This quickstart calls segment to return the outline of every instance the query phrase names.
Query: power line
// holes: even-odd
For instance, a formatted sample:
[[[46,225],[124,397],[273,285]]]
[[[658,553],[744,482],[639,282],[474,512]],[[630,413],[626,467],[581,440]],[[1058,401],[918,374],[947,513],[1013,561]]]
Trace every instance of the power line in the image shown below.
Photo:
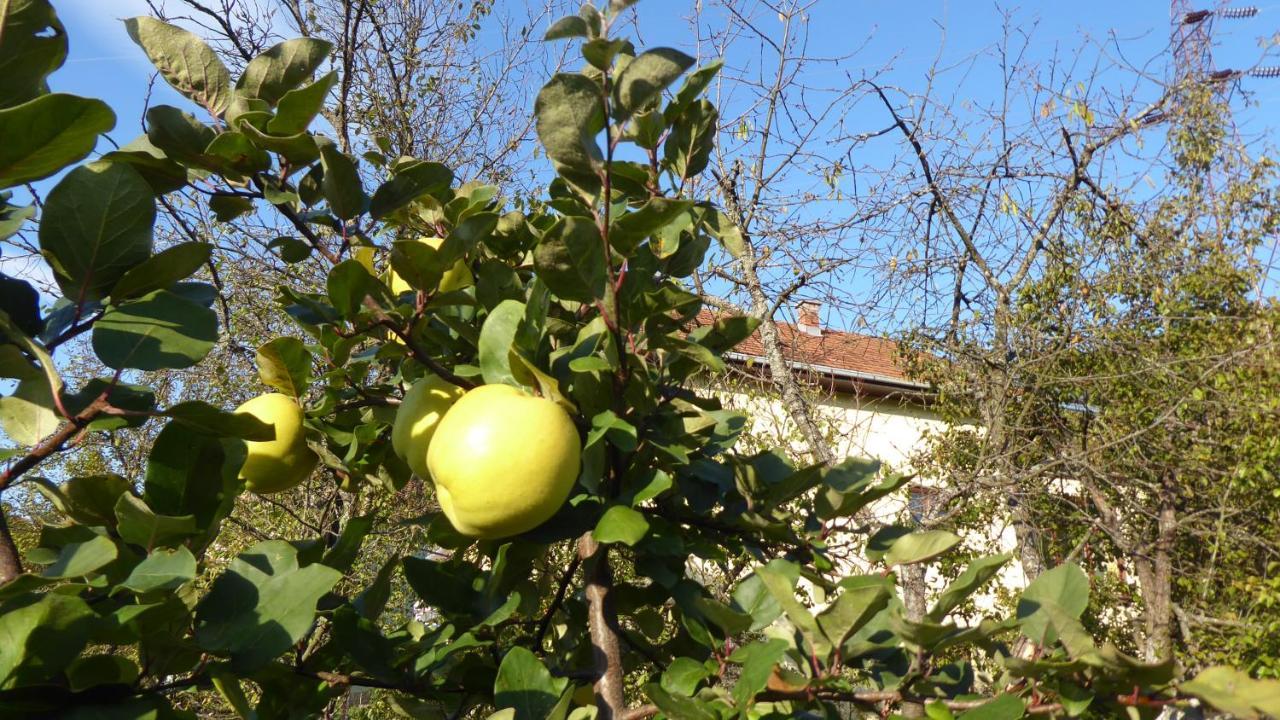
[[[1280,68],[1260,67],[1246,70],[1226,69],[1216,69],[1213,57],[1213,33],[1215,20],[1237,20],[1250,19],[1259,15],[1260,11],[1257,6],[1228,7],[1225,0],[1220,1],[1216,9],[1194,8],[1191,0],[1171,0],[1170,18],[1171,22],[1171,44],[1174,57],[1173,72],[1175,85],[1190,81],[1201,81],[1220,82],[1237,80],[1246,75],[1261,78],[1280,77]]]

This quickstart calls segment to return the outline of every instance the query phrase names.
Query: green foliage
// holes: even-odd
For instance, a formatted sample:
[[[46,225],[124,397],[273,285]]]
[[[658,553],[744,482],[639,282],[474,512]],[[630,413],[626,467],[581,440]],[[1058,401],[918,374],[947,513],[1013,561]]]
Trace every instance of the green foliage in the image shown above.
[[[45,178],[63,168],[86,157],[95,147],[98,134],[111,130],[115,124],[115,115],[103,102],[58,93],[43,95],[21,105],[0,110],[0,132],[6,137],[22,137],[24,142],[7,144],[0,151],[0,189]]]
[[[103,299],[128,271],[148,258],[152,251],[155,200],[150,186],[130,165],[100,163],[76,168],[67,174],[48,195],[39,232],[41,250],[52,269],[65,296],[78,301]]]
[[[492,186],[454,185],[450,169],[412,158],[392,163],[386,178],[308,127],[335,80],[332,74],[304,86],[325,61],[329,46],[313,40],[286,41],[251,61],[236,83],[211,49],[189,32],[147,17],[126,21],[127,29],[167,81],[203,110],[206,121],[178,108],[151,108],[147,140],[70,171],[50,194],[40,221],[39,241],[63,293],[61,315],[34,316],[21,286],[2,316],[4,373],[22,381],[4,405],[5,434],[24,445],[21,470],[3,475],[2,491],[79,434],[127,427],[148,438],[145,468],[132,477],[99,473],[33,481],[57,512],[36,529],[24,571],[0,584],[0,714],[183,717],[194,697],[216,702],[244,718],[316,717],[353,686],[370,688],[411,717],[587,718],[570,678],[602,676],[596,706],[650,703],[670,718],[833,716],[838,701],[883,713],[926,701],[933,717],[1010,718],[1067,707],[1113,713],[1127,700],[1183,702],[1190,695],[1224,707],[1242,707],[1241,691],[1273,692],[1272,683],[1209,676],[1176,688],[1171,666],[1145,665],[1111,647],[1097,648],[1081,622],[1090,586],[1075,564],[1046,573],[1023,593],[1017,616],[962,626],[950,613],[983,588],[1007,558],[979,558],[944,591],[927,617],[910,617],[894,569],[936,561],[960,542],[950,531],[890,528],[872,536],[861,574],[828,553],[829,520],[854,517],[907,481],[857,458],[828,467],[796,467],[777,452],[744,455],[733,450],[747,419],[692,391],[692,381],[725,369],[724,354],[756,330],[756,321],[730,317],[690,332],[701,302],[685,283],[715,238],[732,254],[744,247],[741,232],[710,203],[678,194],[705,167],[715,132],[715,108],[700,98],[720,65],[696,71],[671,94],[694,60],[664,47],[637,55],[629,42],[609,38],[613,18],[632,3],[618,0],[554,24],[548,38],[584,38],[585,71],[552,77],[534,107],[539,137],[558,174],[544,203],[514,211]],[[156,198],[196,179],[206,182],[219,217],[276,212],[293,224],[298,237],[258,238],[264,259],[274,253],[323,279],[318,285],[281,284],[274,297],[296,333],[251,343],[260,381],[303,402],[308,444],[322,459],[308,486],[337,485],[341,498],[371,498],[372,512],[338,512],[310,537],[235,547],[224,530],[241,495],[245,441],[274,438],[271,426],[200,400],[166,406],[151,390],[122,383],[122,371],[150,383],[205,360],[220,336],[210,287],[186,279],[210,262],[209,247],[194,241],[152,253]],[[570,410],[585,448],[578,483],[555,518],[519,537],[481,543],[461,535],[435,510],[414,520],[420,543],[371,562],[364,546],[392,526],[384,510],[405,492],[431,493],[388,449],[391,414],[405,387],[430,372],[463,386],[508,382]],[[111,377],[66,393],[53,357],[59,335],[78,324]],[[42,173],[79,160],[86,148],[19,129],[21,153],[43,143]],[[57,46],[24,60],[6,88],[38,88],[60,59]],[[66,137],[93,137],[101,122],[86,114],[65,119]],[[395,298],[374,263],[392,267],[414,290]],[[46,3],[10,1],[5,7],[57,23]],[[650,150],[647,164],[613,159],[622,141]],[[441,290],[441,278],[461,262],[475,284]],[[1012,651],[1020,637],[1037,643],[1033,660]],[[0,60],[14,63],[7,24]]]
[[[0,109],[23,103],[48,93],[47,77],[64,63],[67,52],[66,31],[48,0],[9,0],[0,9],[0,82]],[[67,163],[76,161],[68,158]]]
[[[1076,616],[1084,626],[1149,661],[1177,661],[1190,672],[1217,665],[1237,665],[1260,677],[1279,677],[1280,645],[1269,640],[1277,621],[1272,597],[1280,566],[1270,560],[1280,546],[1274,470],[1280,460],[1277,332],[1280,308],[1264,291],[1266,280],[1257,254],[1270,245],[1279,222],[1275,161],[1232,144],[1228,108],[1211,85],[1190,81],[1174,90],[1168,129],[1170,151],[1152,171],[1160,187],[1156,194],[1109,186],[1104,176],[1064,196],[1067,216],[1036,269],[1018,286],[972,302],[993,311],[990,317],[957,326],[943,362],[924,352],[912,356],[939,391],[936,409],[955,424],[935,436],[933,465],[973,502],[964,524],[983,529],[1000,517],[1021,524],[1021,547],[1047,560],[1073,556],[1085,572],[1049,571],[1032,586],[1051,593],[1050,602],[1024,601],[1016,610],[1038,638],[1058,638],[1056,615]],[[1092,606],[1053,607],[1066,587],[1093,588]],[[974,487],[976,478],[1001,478],[989,487]],[[983,417],[983,431],[965,425]]]

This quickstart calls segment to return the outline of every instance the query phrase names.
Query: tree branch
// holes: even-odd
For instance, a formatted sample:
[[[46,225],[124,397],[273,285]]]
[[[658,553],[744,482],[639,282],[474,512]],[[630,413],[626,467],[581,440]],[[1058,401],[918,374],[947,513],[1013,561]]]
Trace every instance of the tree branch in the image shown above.
[[[578,543],[578,556],[585,564],[586,597],[588,604],[588,626],[593,648],[594,667],[597,679],[594,686],[597,703],[597,720],[619,720],[626,713],[623,686],[622,657],[611,598],[612,576],[608,560],[608,548],[598,543],[589,531],[580,537]]]

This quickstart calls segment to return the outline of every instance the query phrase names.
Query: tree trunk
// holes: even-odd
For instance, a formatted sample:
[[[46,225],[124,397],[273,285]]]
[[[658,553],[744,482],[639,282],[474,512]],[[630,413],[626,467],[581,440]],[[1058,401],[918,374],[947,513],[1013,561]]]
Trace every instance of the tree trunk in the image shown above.
[[[744,237],[744,251],[739,260],[744,282],[752,301],[752,313],[762,321],[758,331],[769,368],[770,377],[778,389],[784,408],[803,436],[809,452],[815,462],[827,465],[834,463],[835,454],[827,442],[809,404],[802,394],[799,381],[788,365],[779,336],[777,326],[770,311],[770,304],[756,271],[757,258],[753,244]]]
[[[921,564],[910,564],[901,567],[899,572],[903,587],[903,598],[907,620],[915,621],[924,620],[927,610],[925,567]],[[899,715],[904,718],[926,718],[924,703],[904,701],[899,708]],[[921,670],[922,656],[917,655],[913,663],[913,670]]]
[[[0,506],[0,585],[7,583],[22,573],[23,569],[17,547],[10,533],[2,504]]]
[[[1045,571],[1043,556],[1040,545],[1040,537],[1038,529],[1033,522],[1030,511],[1025,505],[1021,497],[1015,497],[1014,504],[1011,509],[1012,523],[1018,548],[1018,555],[1024,574],[1028,581],[1033,580]]]
[[[1172,561],[1177,528],[1177,520],[1174,499],[1175,488],[1171,478],[1166,477],[1162,482],[1157,519],[1157,538],[1150,581],[1152,586],[1143,590],[1146,620],[1145,659],[1151,662],[1167,660],[1173,653],[1173,610],[1172,595],[1173,565]]]

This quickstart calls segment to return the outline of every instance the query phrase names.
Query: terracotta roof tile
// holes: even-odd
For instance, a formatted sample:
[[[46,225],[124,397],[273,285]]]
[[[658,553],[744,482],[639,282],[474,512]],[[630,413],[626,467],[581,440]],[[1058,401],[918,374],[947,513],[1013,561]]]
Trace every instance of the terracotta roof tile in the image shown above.
[[[787,361],[834,368],[843,371],[913,384],[906,376],[898,360],[898,344],[891,340],[854,333],[823,329],[821,335],[812,335],[801,331],[792,324],[778,322],[777,327]],[[764,350],[758,331],[732,350],[751,357],[764,358]],[[703,309],[695,320],[695,325],[705,325],[714,321],[716,313]]]

